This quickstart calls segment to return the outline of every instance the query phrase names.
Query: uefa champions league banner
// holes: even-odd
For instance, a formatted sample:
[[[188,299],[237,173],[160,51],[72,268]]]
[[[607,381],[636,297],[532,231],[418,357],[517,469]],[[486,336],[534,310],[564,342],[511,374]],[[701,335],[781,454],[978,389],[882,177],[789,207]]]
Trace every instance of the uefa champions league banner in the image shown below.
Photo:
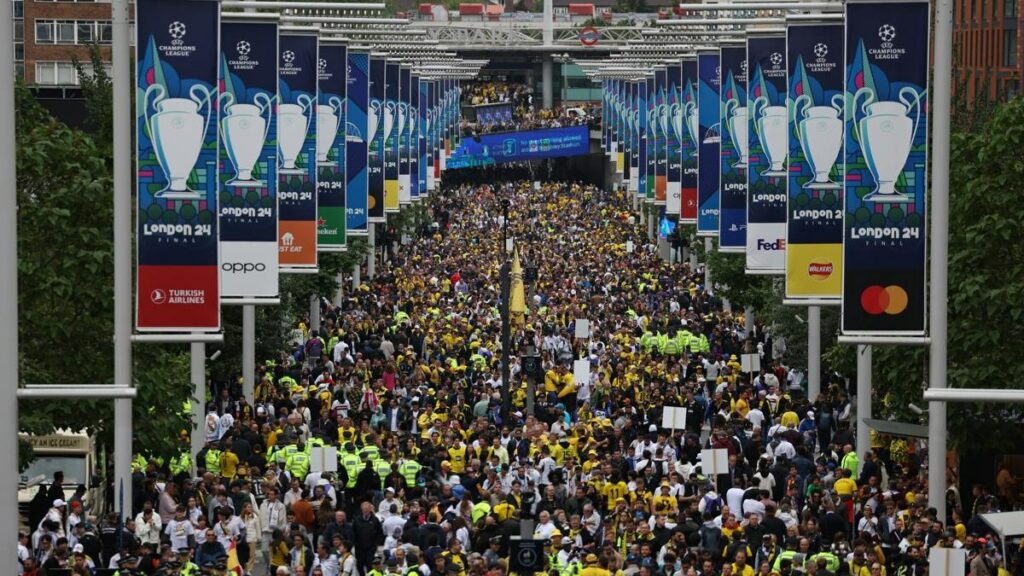
[[[399,211],[399,171],[398,167],[399,145],[398,125],[400,118],[399,104],[400,90],[400,67],[398,63],[387,62],[385,70],[385,104],[383,125],[385,194],[384,201],[385,213],[394,213]]]
[[[421,139],[420,135],[422,124],[419,110],[420,78],[415,75],[410,75],[410,104],[409,114],[410,132],[408,140],[409,169],[410,179],[410,197],[415,202],[420,200],[420,172],[419,168],[420,160]]]
[[[335,252],[347,250],[347,215],[345,203],[345,187],[347,176],[345,165],[347,133],[346,103],[347,91],[347,48],[344,42],[321,40],[318,64],[318,82],[319,92],[316,110],[317,122],[317,154],[318,176],[317,184],[318,208],[317,234],[318,250],[322,252]]]
[[[719,153],[720,187],[721,191],[719,229],[719,252],[740,253],[746,251],[746,219],[747,187],[746,176],[749,152],[748,112],[746,88],[747,80],[746,43],[723,43],[720,48],[721,66],[720,109],[721,143]]]
[[[369,64],[369,102],[367,110],[368,126],[368,222],[372,224],[386,221],[384,210],[384,128],[383,130],[385,103],[385,62],[382,58],[370,57]]]
[[[680,182],[681,166],[680,133],[677,128],[682,129],[681,82],[681,67],[673,65],[666,68],[667,82],[666,127],[667,131],[666,148],[667,163],[665,204],[667,216],[671,219],[679,216],[681,195]]]
[[[790,23],[787,32],[787,59],[789,70],[789,101],[793,125],[789,132],[789,173],[786,240],[786,298],[839,299],[841,295],[843,226],[842,191],[844,164],[838,160],[843,147],[845,102],[844,95],[844,25],[840,23]]]
[[[654,170],[654,203],[663,207],[666,203],[668,162],[667,151],[668,108],[667,97],[667,71],[664,67],[655,71],[655,76],[648,82],[649,94],[649,98],[653,101],[650,107],[652,113],[648,122],[649,129],[653,132]]]
[[[437,88],[437,84],[436,80],[431,80],[427,85],[427,118],[426,123],[427,129],[426,133],[427,145],[427,190],[432,192],[435,188],[435,183],[437,156],[437,151],[436,138],[438,119],[439,119],[436,102]]]
[[[411,70],[403,66],[399,70],[399,88],[395,111],[396,116],[395,121],[398,173],[398,200],[400,205],[407,205],[412,203],[410,185],[411,187],[410,168],[408,150],[412,123],[410,114],[411,90]]]
[[[646,197],[646,190],[641,185],[641,178],[639,165],[640,159],[640,149],[642,132],[641,121],[645,121],[646,116],[640,110],[640,84],[644,82],[630,81],[628,85],[628,91],[629,109],[627,113],[628,126],[628,141],[627,150],[629,154],[629,179],[631,189],[642,199]],[[646,177],[643,177],[643,183],[646,183]]]
[[[720,55],[716,52],[698,52],[697,63],[699,79],[699,93],[697,103],[699,125],[697,135],[699,140],[698,161],[698,207],[697,226],[698,236],[717,236],[719,228],[720,202],[720,173],[719,169],[720,127],[720,110],[719,95],[721,78]]]
[[[278,87],[278,22],[276,17],[246,15],[244,19],[225,17],[221,27],[221,78],[218,99],[221,113],[219,195],[222,299],[241,298],[275,298],[279,294],[277,136],[275,113]]]
[[[637,149],[638,185],[641,197],[648,202],[654,202],[655,155],[652,148],[654,141],[650,111],[653,106],[653,92],[651,88],[654,80],[642,80],[637,83],[637,100],[638,120]]]
[[[139,0],[136,5],[137,93],[136,123],[137,137],[137,302],[136,325],[140,331],[187,332],[220,330],[220,275],[218,248],[218,125],[217,95],[219,48],[219,3],[203,0]]]
[[[879,2],[850,1],[846,6],[846,116],[847,120],[843,268],[842,331],[848,335],[923,336],[926,329],[926,232],[927,102],[929,64],[929,5],[927,1]]]
[[[429,101],[428,94],[429,82],[418,77],[417,82],[417,97],[418,121],[417,132],[418,142],[417,147],[418,151],[417,170],[418,185],[416,190],[420,199],[428,197],[427,171],[429,166],[428,162],[429,122]]]
[[[369,67],[369,54],[349,51],[348,55],[346,112],[345,116],[347,125],[345,143],[346,201],[347,234],[353,236],[364,236],[368,234],[368,149],[367,142],[371,138],[368,131]]]
[[[749,147],[749,168],[747,172],[747,205],[746,272],[751,273],[783,274],[785,270],[785,254],[787,169],[786,165],[788,148],[789,110],[787,104],[786,41],[784,34],[750,35],[747,41],[748,68],[753,72],[748,81],[750,108],[748,135],[752,136]]]
[[[683,127],[679,134],[680,152],[680,224],[696,224],[698,215],[698,181],[699,115],[698,102],[699,84],[697,62],[696,57],[683,59],[681,69],[680,110],[676,113],[681,115],[681,120],[676,120],[677,123],[681,122]]]
[[[613,126],[612,145],[616,174],[622,176],[625,172],[625,158],[623,146],[625,121],[626,103],[624,95],[623,80],[613,80],[613,92],[614,96],[612,101],[613,117],[614,122]]]
[[[317,122],[313,122],[318,95],[318,38],[315,32],[292,30],[280,34],[279,94],[278,119],[280,236],[279,240],[281,269],[285,272],[310,272],[317,268]]]

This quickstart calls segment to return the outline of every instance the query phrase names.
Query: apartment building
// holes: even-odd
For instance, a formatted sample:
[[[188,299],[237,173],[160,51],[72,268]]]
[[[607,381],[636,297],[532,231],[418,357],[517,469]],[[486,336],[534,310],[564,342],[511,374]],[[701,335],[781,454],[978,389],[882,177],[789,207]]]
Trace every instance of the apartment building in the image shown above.
[[[99,44],[104,61],[109,62],[112,38],[111,7],[109,1],[83,0],[13,0],[15,53],[17,71],[27,84],[43,87],[73,87],[79,85],[79,79],[73,62],[77,59],[88,63],[90,45]]]
[[[1024,76],[1024,20],[1019,6],[1020,0],[954,0],[954,40],[955,58],[954,63],[955,85],[961,87],[969,103],[985,96],[992,101],[1001,101],[1020,93]]]

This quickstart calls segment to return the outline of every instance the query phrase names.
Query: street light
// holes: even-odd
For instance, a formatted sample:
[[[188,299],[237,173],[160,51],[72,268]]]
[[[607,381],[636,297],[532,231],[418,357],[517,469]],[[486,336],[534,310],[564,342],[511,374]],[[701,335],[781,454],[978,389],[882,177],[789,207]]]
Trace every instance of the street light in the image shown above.
[[[507,252],[509,200],[505,199],[503,203],[502,239],[501,252],[503,256],[500,275],[501,291],[501,315],[502,329],[501,338],[502,352],[501,356],[502,372],[502,423],[507,422],[511,403],[510,389],[511,385],[510,356],[511,340],[510,325],[511,268]]]

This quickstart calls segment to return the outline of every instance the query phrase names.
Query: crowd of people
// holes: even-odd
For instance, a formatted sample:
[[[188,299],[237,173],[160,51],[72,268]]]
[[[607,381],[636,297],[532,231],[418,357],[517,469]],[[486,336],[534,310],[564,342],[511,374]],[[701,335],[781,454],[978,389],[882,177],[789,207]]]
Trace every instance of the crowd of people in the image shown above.
[[[337,307],[324,301],[318,326],[299,320],[292,347],[262,361],[253,403],[222,386],[207,408],[205,449],[169,462],[138,459],[133,510],[120,530],[117,515],[93,517],[80,500],[65,503],[60,490],[22,539],[22,573],[32,576],[63,568],[82,576],[101,568],[120,568],[120,574],[198,574],[201,567],[222,565],[235,573],[304,576],[507,576],[514,536],[544,541],[541,571],[550,576],[833,576],[925,576],[931,547],[966,548],[972,576],[998,576],[1001,551],[978,514],[1000,508],[999,499],[980,491],[969,509],[936,519],[913,444],[875,435],[871,447],[853,448],[851,404],[844,382],[831,382],[819,398],[805,398],[801,378],[774,355],[767,331],[730,311],[702,285],[703,271],[661,259],[631,213],[627,192],[569,183],[521,181],[451,187],[429,197],[431,225]],[[503,379],[500,267],[507,256],[501,239],[506,226],[522,265],[537,272],[521,289],[526,311],[512,313],[510,381]],[[685,407],[685,422],[663,427],[665,406]],[[726,450],[727,462],[718,467],[702,460],[704,449]],[[757,353],[762,369],[744,373],[738,357]],[[577,318],[590,320],[582,338],[575,331]]]
[[[460,127],[464,136],[503,132],[582,125],[596,126],[600,119],[600,109],[589,103],[561,105],[545,110],[535,102],[532,88],[526,83],[491,81],[462,83],[461,103],[464,108],[464,119]]]

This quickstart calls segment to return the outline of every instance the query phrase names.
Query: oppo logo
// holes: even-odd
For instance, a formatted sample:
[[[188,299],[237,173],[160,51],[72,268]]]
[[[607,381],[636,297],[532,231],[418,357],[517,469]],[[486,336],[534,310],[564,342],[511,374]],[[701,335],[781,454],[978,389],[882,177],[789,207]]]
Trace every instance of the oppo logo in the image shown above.
[[[264,263],[249,263],[227,262],[222,264],[222,271],[236,273],[246,274],[252,272],[263,272],[267,269]]]

